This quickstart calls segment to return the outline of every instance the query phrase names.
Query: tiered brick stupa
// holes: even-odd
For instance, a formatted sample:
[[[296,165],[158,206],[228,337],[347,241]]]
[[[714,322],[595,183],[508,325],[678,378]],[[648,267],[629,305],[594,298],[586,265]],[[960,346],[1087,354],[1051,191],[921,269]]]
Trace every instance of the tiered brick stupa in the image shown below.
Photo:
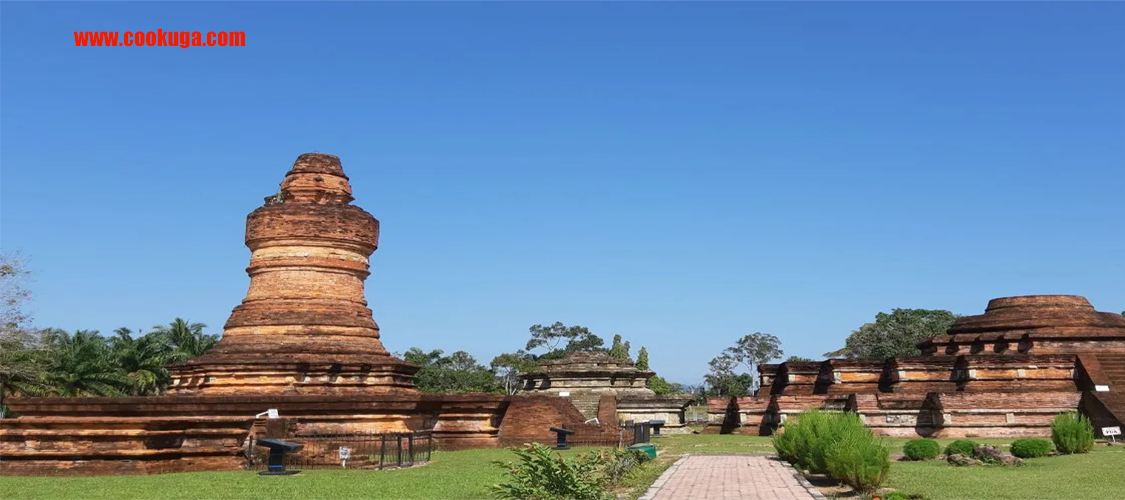
[[[364,281],[369,275],[369,258],[378,246],[379,220],[353,204],[352,189],[337,156],[313,153],[299,156],[281,184],[279,194],[266,198],[266,203],[247,217],[245,243],[252,253],[247,271],[251,279],[246,297],[226,322],[222,339],[211,351],[173,368],[174,385],[171,392],[181,394],[255,394],[278,393],[315,394],[366,393],[414,393],[413,375],[418,368],[391,356],[381,343],[379,329],[365,300]]]
[[[990,301],[984,314],[959,318],[944,335],[929,339],[918,345],[924,354],[941,355],[980,354],[1040,354],[1125,352],[1125,316],[1109,312],[1098,312],[1083,296],[1047,295],[998,298]]]

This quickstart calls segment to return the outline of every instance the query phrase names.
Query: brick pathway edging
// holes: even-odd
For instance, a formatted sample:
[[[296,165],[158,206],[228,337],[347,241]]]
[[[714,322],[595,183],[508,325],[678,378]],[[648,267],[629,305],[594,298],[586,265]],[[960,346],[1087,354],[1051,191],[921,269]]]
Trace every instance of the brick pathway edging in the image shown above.
[[[800,485],[806,488],[815,500],[826,500],[826,497],[810,482],[807,479],[801,472],[797,470],[790,464],[788,462],[782,461],[785,467],[793,474]]]
[[[659,476],[654,482],[638,500],[652,500],[661,487],[662,487],[690,455],[683,455]]]

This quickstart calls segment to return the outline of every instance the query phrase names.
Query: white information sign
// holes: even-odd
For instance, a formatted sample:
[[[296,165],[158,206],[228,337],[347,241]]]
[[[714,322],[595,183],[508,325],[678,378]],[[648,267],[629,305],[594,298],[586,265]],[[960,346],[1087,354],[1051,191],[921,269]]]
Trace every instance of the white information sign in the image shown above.
[[[1095,387],[1095,391],[1098,392],[1105,392],[1109,391],[1109,386],[1105,385],[1096,385]]]
[[[350,453],[351,451],[349,447],[340,447],[339,450],[339,458],[342,460],[346,460],[350,457]]]
[[[570,394],[570,392],[564,391],[563,392],[559,392],[559,396],[562,397],[568,397]]]
[[[279,418],[279,413],[278,409],[270,409],[267,411],[267,415],[269,419],[275,419]]]
[[[1121,427],[1106,427],[1102,428],[1102,434],[1106,436],[1116,436],[1121,435]]]

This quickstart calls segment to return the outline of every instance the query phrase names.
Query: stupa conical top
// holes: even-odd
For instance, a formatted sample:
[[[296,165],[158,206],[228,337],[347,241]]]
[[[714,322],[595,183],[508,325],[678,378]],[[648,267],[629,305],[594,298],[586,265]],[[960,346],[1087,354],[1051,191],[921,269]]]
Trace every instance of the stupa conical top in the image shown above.
[[[288,392],[314,394],[341,393],[389,393],[414,392],[413,375],[419,369],[389,355],[380,340],[380,332],[364,297],[364,281],[369,275],[369,258],[378,247],[379,223],[371,214],[352,204],[352,190],[338,156],[310,152],[299,156],[282,182],[279,193],[266,199],[266,203],[247,217],[245,241],[252,254],[247,272],[252,279],[245,299],[233,311],[225,326],[222,340],[208,353],[173,367],[173,392],[184,394],[219,394]]]

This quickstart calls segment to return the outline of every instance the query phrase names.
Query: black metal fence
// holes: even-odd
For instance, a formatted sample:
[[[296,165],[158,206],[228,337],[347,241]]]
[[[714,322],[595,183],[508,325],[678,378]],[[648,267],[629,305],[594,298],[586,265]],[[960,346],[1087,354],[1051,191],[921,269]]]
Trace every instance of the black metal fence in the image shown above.
[[[409,467],[430,461],[434,445],[432,432],[388,433],[313,434],[285,438],[284,441],[302,444],[302,449],[286,455],[285,468],[296,470],[307,469],[376,469]],[[248,469],[253,470],[266,470],[268,451],[265,447],[257,446],[256,440],[252,435],[247,450]]]

